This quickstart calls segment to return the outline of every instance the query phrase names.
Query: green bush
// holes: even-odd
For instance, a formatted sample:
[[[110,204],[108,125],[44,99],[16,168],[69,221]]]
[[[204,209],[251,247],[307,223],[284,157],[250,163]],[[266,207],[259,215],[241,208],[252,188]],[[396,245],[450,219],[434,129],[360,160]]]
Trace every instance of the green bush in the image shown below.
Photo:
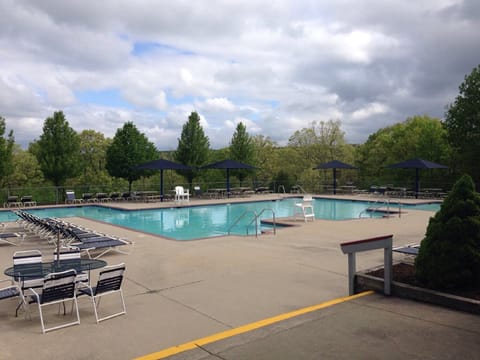
[[[444,201],[439,211],[430,219],[424,239],[421,244],[420,250],[415,262],[416,276],[417,280],[428,288],[443,290],[468,288],[480,284],[480,196],[475,191],[473,180],[470,176],[464,175],[454,186],[451,192]]]

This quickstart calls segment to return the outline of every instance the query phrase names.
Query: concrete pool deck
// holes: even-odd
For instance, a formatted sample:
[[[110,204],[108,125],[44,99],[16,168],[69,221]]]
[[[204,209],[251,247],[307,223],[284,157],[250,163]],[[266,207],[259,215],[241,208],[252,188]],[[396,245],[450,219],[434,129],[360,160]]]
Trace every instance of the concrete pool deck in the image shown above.
[[[72,222],[110,234],[124,237],[136,243],[131,255],[111,254],[102,258],[110,264],[125,262],[127,269],[123,286],[128,314],[96,324],[91,303],[85,298],[79,299],[81,324],[42,335],[37,310],[32,306],[32,320],[14,316],[14,301],[0,302],[0,359],[34,358],[39,359],[128,359],[140,357],[269,318],[348,296],[347,259],[340,251],[341,242],[389,234],[393,234],[394,245],[417,243],[423,238],[431,212],[409,210],[400,217],[338,221],[318,220],[279,230],[276,235],[268,234],[257,237],[232,236],[194,241],[174,241],[82,218],[71,218]],[[478,339],[480,328],[477,316],[374,294],[317,310],[211,344],[211,349],[221,348],[227,354],[223,357],[217,357],[199,348],[200,353],[184,352],[173,358],[206,359],[222,358],[227,359],[316,359],[324,345],[324,358],[346,358],[349,350],[344,338],[351,338],[353,345],[367,339],[373,346],[378,344],[371,339],[384,339],[384,347],[379,347],[378,359],[386,357],[387,349],[418,346],[424,333],[431,358],[454,357],[453,340],[457,339],[464,355],[479,353]],[[6,268],[11,265],[13,253],[17,250],[39,248],[47,259],[52,257],[53,246],[34,237],[28,237],[22,246],[0,245],[0,263]],[[383,250],[362,253],[357,258],[357,270],[366,269],[383,263]],[[170,206],[174,203],[121,203],[117,205],[130,208]],[[295,357],[287,356],[288,341],[298,348]],[[111,299],[103,299],[101,307],[109,308],[118,305]],[[336,356],[328,351],[343,348],[346,356]],[[279,195],[263,195],[248,199],[274,199]],[[214,200],[192,200],[191,204],[210,203]],[[371,352],[363,356],[361,347],[358,358],[371,358]],[[426,332],[435,330],[438,337],[432,338]],[[379,326],[387,327],[376,334],[372,333]]]

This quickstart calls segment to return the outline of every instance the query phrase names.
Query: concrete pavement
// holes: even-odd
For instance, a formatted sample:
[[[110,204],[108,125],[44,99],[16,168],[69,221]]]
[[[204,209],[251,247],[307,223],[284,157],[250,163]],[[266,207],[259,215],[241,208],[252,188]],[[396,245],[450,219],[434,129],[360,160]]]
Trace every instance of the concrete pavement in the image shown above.
[[[277,231],[277,235],[267,234],[257,238],[232,236],[184,242],[171,240],[82,218],[68,219],[78,224],[135,241],[134,251],[131,255],[111,254],[103,258],[110,264],[125,262],[127,267],[124,288],[128,314],[96,325],[89,299],[80,299],[81,324],[42,335],[37,311],[32,309],[32,321],[14,317],[14,303],[0,302],[0,359],[36,358],[43,359],[133,359],[273,317],[348,295],[347,272],[347,257],[341,253],[339,243],[393,233],[394,246],[418,242],[422,240],[431,212],[409,210],[399,218],[334,221],[297,222],[295,226]],[[226,359],[239,359],[243,348],[247,358],[267,359],[270,352],[278,359],[292,359],[286,348],[296,344],[297,353],[312,359],[318,358],[315,343],[319,341],[322,348],[347,349],[346,339],[351,338],[352,344],[366,342],[377,345],[376,337],[388,338],[396,352],[397,327],[403,325],[403,332],[420,334],[427,330],[423,337],[412,337],[413,347],[427,346],[433,350],[432,343],[445,341],[439,335],[443,329],[446,339],[459,337],[448,332],[454,329],[467,331],[469,324],[472,332],[478,339],[478,317],[378,295],[370,295],[287,320],[206,346],[210,347],[221,346],[232,352]],[[0,262],[4,268],[11,266],[13,252],[17,250],[39,248],[47,259],[53,255],[52,244],[30,236],[21,247],[0,245]],[[364,253],[357,257],[357,270],[363,270],[383,263],[383,250]],[[172,204],[124,204],[128,208],[167,206]],[[459,323],[435,324],[439,318],[439,313]],[[245,342],[245,338],[265,332],[275,335]],[[116,305],[113,298],[101,303],[105,310]],[[340,352],[324,353],[324,358],[336,358]],[[438,327],[435,337],[428,335],[429,329]],[[458,341],[458,347],[475,347]],[[230,341],[242,343],[239,347],[228,345]],[[386,337],[390,331],[396,336]],[[186,353],[174,356],[192,356]],[[276,346],[280,352],[272,352]],[[402,342],[400,348],[408,346]]]

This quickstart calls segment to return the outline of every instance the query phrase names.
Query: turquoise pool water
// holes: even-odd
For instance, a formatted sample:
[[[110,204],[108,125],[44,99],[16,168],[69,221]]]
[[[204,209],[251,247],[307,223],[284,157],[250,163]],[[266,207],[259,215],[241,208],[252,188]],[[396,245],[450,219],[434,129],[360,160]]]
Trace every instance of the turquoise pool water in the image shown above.
[[[55,207],[44,209],[28,209],[29,212],[43,218],[48,217],[64,218],[68,217],[79,216],[101,221],[171,238],[177,240],[191,240],[225,235],[229,232],[232,234],[243,235],[255,233],[255,224],[252,220],[255,214],[263,212],[259,219],[271,219],[274,211],[276,218],[294,216],[294,204],[300,200],[292,198],[282,200],[227,204],[156,209],[134,210],[120,210],[98,206],[64,207]],[[342,220],[362,217],[381,216],[381,214],[371,215],[364,211],[374,203],[368,202],[325,199],[315,199],[313,203],[316,219]],[[1,211],[0,216],[0,222],[13,221],[17,219],[16,215],[9,211]],[[439,209],[439,204],[430,205],[423,210],[435,211]],[[234,222],[245,213],[244,217],[234,226]],[[262,230],[258,220],[258,231]]]

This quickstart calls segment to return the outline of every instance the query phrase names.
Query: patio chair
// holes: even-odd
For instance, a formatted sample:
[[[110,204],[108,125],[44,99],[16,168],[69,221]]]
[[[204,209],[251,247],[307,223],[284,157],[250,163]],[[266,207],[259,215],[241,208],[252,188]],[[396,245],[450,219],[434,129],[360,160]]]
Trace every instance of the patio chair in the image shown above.
[[[59,259],[58,260],[66,265],[71,264],[73,268],[80,263],[81,253],[80,249],[76,248],[64,247],[60,247],[58,254],[55,248],[53,255],[55,260]],[[84,282],[87,283],[89,282],[89,274],[86,272],[77,272],[76,277],[76,283]]]
[[[42,329],[42,333],[74,325],[80,324],[80,319],[76,294],[76,271],[72,269],[66,271],[48,274],[43,280],[42,292],[38,293],[35,289],[31,289],[33,295],[31,295],[29,303],[36,303],[38,307]],[[75,306],[76,314],[76,319],[73,321],[50,327],[50,328],[45,327],[43,308],[46,306],[57,304],[61,304],[65,305],[65,301],[69,300],[73,301],[71,306]],[[64,316],[65,314],[65,306],[64,308]]]
[[[185,201],[189,201],[189,196],[190,196],[188,188],[186,191],[183,187],[184,186],[176,186],[175,189],[175,200],[176,202]]]
[[[126,308],[122,288],[123,275],[125,271],[125,263],[120,263],[120,264],[108,266],[101,270],[99,274],[97,285],[93,287],[91,287],[82,283],[78,289],[78,296],[85,295],[90,297],[92,301],[97,324],[102,321],[121,315],[126,314]],[[101,317],[99,317],[98,309],[100,304],[100,300],[102,296],[109,295],[119,293],[122,305],[122,310],[113,314],[108,315]]]
[[[1,288],[0,289],[0,300],[10,299],[15,298],[19,298],[19,303],[16,310],[16,317],[18,313],[18,309],[21,307],[25,307],[25,300],[21,290],[19,286],[15,284],[11,284],[11,285]],[[0,282],[6,282],[11,280],[0,280]]]
[[[23,275],[25,273],[25,277],[14,278],[14,280],[20,288],[23,294],[28,290],[33,289],[38,289],[43,287],[43,277],[30,277],[28,273],[41,273],[40,269],[42,268],[42,254],[40,250],[25,250],[23,251],[16,251],[13,255],[13,263],[14,267],[21,267]]]
[[[83,201],[82,199],[76,198],[75,193],[73,190],[67,190],[66,192],[66,196],[65,203],[68,204],[82,203]]]
[[[304,220],[306,223],[310,218],[313,222],[315,220],[315,216],[313,207],[312,203],[313,199],[311,195],[305,195],[301,203],[296,203],[295,206],[295,211],[294,216],[295,220],[299,219],[299,218]]]

